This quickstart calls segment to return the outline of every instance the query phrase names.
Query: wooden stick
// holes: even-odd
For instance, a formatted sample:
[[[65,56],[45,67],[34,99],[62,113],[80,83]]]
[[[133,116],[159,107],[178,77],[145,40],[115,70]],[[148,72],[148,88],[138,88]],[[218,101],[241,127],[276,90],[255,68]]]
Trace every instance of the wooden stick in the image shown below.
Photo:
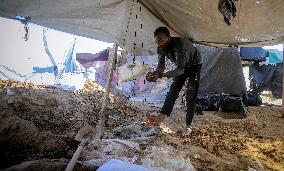
[[[106,118],[105,113],[106,107],[108,103],[110,90],[111,86],[111,83],[113,75],[113,71],[115,68],[115,61],[117,58],[117,54],[118,46],[119,45],[115,44],[113,50],[113,54],[110,55],[110,64],[108,70],[108,77],[107,81],[104,95],[102,103],[102,107],[100,111],[99,121],[97,127],[97,131],[96,138],[99,139],[101,138],[105,127],[105,120]]]
[[[82,141],[78,146],[78,147],[69,163],[68,164],[66,169],[64,170],[67,171],[72,171],[82,151],[86,143],[86,140],[83,139]]]
[[[282,117],[284,117],[284,62],[282,63],[283,65],[283,71],[282,76],[283,74],[282,79],[283,77],[282,86]],[[284,60],[284,43],[283,45],[283,62]]]

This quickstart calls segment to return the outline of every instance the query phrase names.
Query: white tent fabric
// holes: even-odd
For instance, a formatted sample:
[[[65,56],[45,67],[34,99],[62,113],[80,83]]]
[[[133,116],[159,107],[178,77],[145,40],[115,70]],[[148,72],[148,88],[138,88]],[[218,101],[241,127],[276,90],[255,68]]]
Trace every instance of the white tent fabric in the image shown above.
[[[0,16],[5,17],[13,18],[17,15],[31,17],[31,22],[54,29],[99,40],[116,43],[127,50],[137,55],[142,54],[153,54],[157,50],[153,40],[153,33],[156,28],[160,26],[168,26],[174,35],[179,35],[192,40],[197,43],[218,46],[226,46],[229,44],[241,45],[256,44],[276,44],[284,41],[284,0],[260,0],[260,3],[256,3],[256,0],[237,0],[237,17],[232,20],[232,26],[227,26],[223,20],[223,16],[218,10],[218,0],[112,0],[28,0],[0,0]]]
[[[181,35],[188,38],[192,39],[197,42],[207,44],[238,44],[245,45],[249,43],[258,43],[262,44],[282,42],[284,41],[284,0],[239,0],[236,2],[237,8],[237,15],[235,19],[232,19],[232,26],[227,26],[224,21],[222,15],[218,10],[218,0],[178,0],[174,1],[166,0],[142,0],[149,10],[162,21]]]

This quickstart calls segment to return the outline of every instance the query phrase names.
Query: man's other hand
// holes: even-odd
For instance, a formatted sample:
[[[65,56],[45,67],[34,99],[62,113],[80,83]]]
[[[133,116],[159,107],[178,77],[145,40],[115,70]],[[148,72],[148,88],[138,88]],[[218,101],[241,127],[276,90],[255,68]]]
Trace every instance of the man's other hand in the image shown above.
[[[150,82],[155,82],[156,81],[154,75],[154,73],[152,72],[148,72],[146,75],[146,80]]]

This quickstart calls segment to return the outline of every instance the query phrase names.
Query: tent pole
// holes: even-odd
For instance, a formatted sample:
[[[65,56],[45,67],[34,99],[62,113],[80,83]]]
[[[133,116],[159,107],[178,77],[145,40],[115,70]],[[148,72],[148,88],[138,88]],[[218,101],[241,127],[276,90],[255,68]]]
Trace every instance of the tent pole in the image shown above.
[[[111,83],[113,75],[113,71],[115,68],[115,61],[117,58],[117,54],[118,46],[116,43],[113,48],[113,54],[110,55],[110,63],[108,69],[108,78],[106,84],[105,91],[102,103],[102,107],[100,111],[99,119],[97,127],[97,131],[96,138],[98,139],[102,138],[102,136],[105,126],[105,120],[106,118],[105,113],[106,107],[108,103],[110,90],[111,86]]]
[[[282,63],[283,65],[283,72],[282,75],[283,73],[282,79],[283,77],[282,86],[282,117],[284,117],[284,62]],[[284,58],[284,43],[283,45],[283,60]]]

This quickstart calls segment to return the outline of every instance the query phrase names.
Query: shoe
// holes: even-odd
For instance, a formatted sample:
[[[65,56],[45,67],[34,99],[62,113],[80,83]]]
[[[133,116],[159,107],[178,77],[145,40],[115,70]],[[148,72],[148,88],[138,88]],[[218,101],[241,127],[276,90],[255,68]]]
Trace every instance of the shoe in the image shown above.
[[[186,137],[190,135],[192,131],[192,125],[189,126],[188,125],[184,133],[183,134],[184,137]]]

